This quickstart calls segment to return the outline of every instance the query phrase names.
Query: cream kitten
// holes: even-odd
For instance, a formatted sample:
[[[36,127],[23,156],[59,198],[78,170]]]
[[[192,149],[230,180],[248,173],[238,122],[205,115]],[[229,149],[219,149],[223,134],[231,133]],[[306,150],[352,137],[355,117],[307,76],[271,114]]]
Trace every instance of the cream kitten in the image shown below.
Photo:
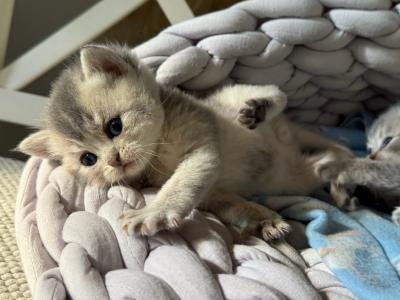
[[[129,49],[117,46],[88,46],[81,50],[80,57],[65,70],[54,84],[47,109],[44,127],[23,141],[19,147],[25,153],[61,161],[67,170],[91,184],[108,185],[115,183],[127,183],[139,188],[146,185],[162,187],[156,199],[143,209],[127,211],[122,217],[125,229],[130,233],[151,235],[160,230],[173,228],[196,207],[208,209],[227,223],[235,226],[243,233],[259,231],[265,239],[280,238],[289,227],[278,214],[265,207],[244,200],[256,194],[280,195],[306,195],[327,181],[326,162],[350,155],[347,150],[317,135],[292,124],[281,113],[286,104],[286,97],[276,86],[260,86],[238,85],[224,88],[211,95],[207,99],[199,100],[178,90],[160,86],[148,71],[133,55]],[[307,156],[303,151],[317,151]]]
[[[367,133],[369,156],[364,159],[354,159],[347,162],[345,168],[339,175],[336,181],[335,189],[333,194],[335,197],[339,206],[350,207],[350,209],[356,208],[357,199],[349,192],[353,187],[358,185],[367,187],[377,193],[377,196],[384,201],[386,205],[392,208],[400,205],[400,104],[397,104],[386,111],[373,123]],[[392,218],[395,223],[400,224],[400,207],[393,209]]]

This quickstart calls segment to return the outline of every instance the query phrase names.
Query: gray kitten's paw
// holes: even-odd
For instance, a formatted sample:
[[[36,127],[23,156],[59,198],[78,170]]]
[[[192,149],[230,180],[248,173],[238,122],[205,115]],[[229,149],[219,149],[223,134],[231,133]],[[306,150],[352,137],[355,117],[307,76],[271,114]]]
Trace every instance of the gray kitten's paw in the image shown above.
[[[331,187],[330,192],[331,195],[335,201],[337,206],[342,209],[346,211],[352,211],[356,210],[359,206],[359,201],[357,197],[353,196],[355,188],[355,186],[347,186],[343,184],[341,184],[339,180],[335,182],[331,183]]]
[[[147,236],[151,236],[162,230],[167,229],[173,229],[178,227],[182,219],[180,215],[174,211],[170,211],[162,209],[149,207],[144,207],[146,208],[128,210],[121,215],[120,220],[122,220],[122,228],[130,235],[134,234],[137,235]]]
[[[245,102],[245,106],[239,110],[238,122],[250,129],[255,129],[258,123],[265,121],[267,111],[271,108],[272,104],[270,100],[264,98],[262,99],[252,99]]]
[[[266,241],[283,238],[285,234],[289,232],[291,228],[289,224],[285,221],[283,219],[277,218],[276,219],[270,220],[265,220],[260,223],[261,227],[261,233],[264,240]]]
[[[396,207],[393,211],[391,216],[392,220],[395,224],[400,225],[400,207]]]

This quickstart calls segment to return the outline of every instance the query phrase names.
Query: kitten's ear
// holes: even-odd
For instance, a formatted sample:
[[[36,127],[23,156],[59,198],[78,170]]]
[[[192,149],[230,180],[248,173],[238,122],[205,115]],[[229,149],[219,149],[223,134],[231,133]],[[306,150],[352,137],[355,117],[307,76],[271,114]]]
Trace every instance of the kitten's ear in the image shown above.
[[[46,158],[54,157],[54,155],[50,149],[50,142],[51,134],[49,130],[41,130],[37,132],[30,135],[26,138],[17,146],[17,148],[15,149],[28,155],[41,157]]]
[[[93,74],[100,73],[104,73],[109,74],[113,76],[118,77],[128,72],[129,64],[121,57],[111,49],[105,47],[92,45],[88,45],[81,49],[80,54],[80,58],[82,69],[85,79],[90,78]]]

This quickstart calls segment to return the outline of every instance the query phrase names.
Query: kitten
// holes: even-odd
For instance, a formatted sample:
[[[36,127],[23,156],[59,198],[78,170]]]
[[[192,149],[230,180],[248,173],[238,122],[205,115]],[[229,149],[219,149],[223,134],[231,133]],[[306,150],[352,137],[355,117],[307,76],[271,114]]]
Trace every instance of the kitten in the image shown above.
[[[377,118],[367,132],[367,142],[369,154],[368,158],[354,159],[347,162],[344,170],[340,172],[335,184],[333,193],[339,206],[347,206],[349,202],[354,203],[349,206],[351,211],[356,208],[357,199],[351,194],[351,189],[358,185],[366,187],[374,191],[383,202],[393,210],[392,215],[392,219],[396,224],[400,224],[400,208],[395,206],[400,206],[400,122],[400,103],[391,107]]]
[[[155,200],[142,209],[127,211],[122,217],[124,228],[131,234],[151,235],[163,229],[175,228],[194,207],[204,208],[214,213],[223,221],[234,226],[244,233],[260,231],[265,240],[281,237],[290,227],[278,214],[265,207],[245,200],[256,194],[281,195],[306,195],[326,182],[324,167],[327,161],[349,155],[348,151],[340,146],[291,123],[281,114],[286,104],[286,97],[276,86],[260,86],[238,85],[223,88],[201,101],[177,89],[161,86],[127,47],[93,45],[82,48],[79,58],[64,70],[53,86],[43,128],[27,138],[19,145],[19,149],[28,154],[60,161],[67,170],[91,184],[107,186],[116,183],[126,183],[138,188],[146,185],[162,187]],[[304,155],[302,150],[311,148],[320,151],[312,155]]]

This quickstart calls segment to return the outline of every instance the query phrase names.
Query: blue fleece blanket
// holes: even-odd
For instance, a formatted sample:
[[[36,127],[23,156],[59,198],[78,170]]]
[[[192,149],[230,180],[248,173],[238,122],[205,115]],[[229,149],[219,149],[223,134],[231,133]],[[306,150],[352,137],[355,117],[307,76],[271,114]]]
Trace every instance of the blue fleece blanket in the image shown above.
[[[306,234],[310,246],[317,250],[325,263],[343,283],[348,288],[360,299],[371,300],[383,300],[400,299],[400,228],[385,217],[377,214],[368,209],[363,209],[350,213],[343,213],[338,209],[322,201],[313,198],[303,197],[282,197],[281,206],[286,207],[279,212],[286,218],[307,222]],[[269,199],[265,202],[267,206],[275,206],[271,203],[268,203]]]
[[[400,227],[391,222],[388,216],[363,208],[351,213],[345,213],[329,204],[329,198],[323,197],[321,192],[320,200],[307,197],[279,197],[282,199],[256,199],[257,202],[262,202],[268,206],[280,209],[280,213],[286,218],[301,221],[307,223],[306,232],[310,246],[318,251],[323,260],[334,273],[358,298],[368,300],[400,300]],[[357,154],[363,157],[366,153],[365,130],[372,123],[374,116],[367,113],[356,113],[347,118],[340,128],[321,127],[321,132],[327,136],[345,144]]]

